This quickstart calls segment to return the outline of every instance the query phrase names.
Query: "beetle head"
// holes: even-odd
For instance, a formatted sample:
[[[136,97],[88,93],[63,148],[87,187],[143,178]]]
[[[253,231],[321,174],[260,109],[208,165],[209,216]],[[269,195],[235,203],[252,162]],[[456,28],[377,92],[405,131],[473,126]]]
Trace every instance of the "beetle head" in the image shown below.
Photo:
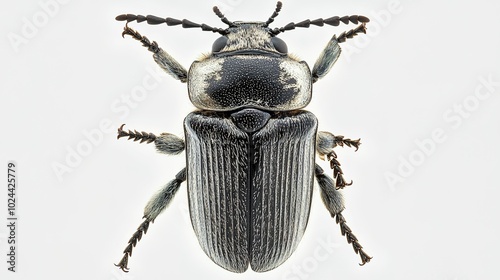
[[[211,53],[191,65],[188,75],[188,86],[189,96],[193,104],[200,109],[219,111],[227,111],[245,107],[256,108],[272,111],[285,111],[303,108],[311,101],[312,83],[311,72],[307,64],[288,55],[286,43],[277,37],[268,26],[278,13],[282,3],[278,2],[277,9],[267,22],[230,22],[214,7],[216,14],[229,26],[213,44]]]
[[[182,76],[182,82],[187,81],[188,85],[189,96],[193,104],[200,109],[216,111],[228,111],[246,107],[255,108],[271,111],[287,111],[303,108],[310,102],[312,90],[312,83],[327,73],[338,57],[340,50],[337,43],[342,43],[360,33],[366,33],[365,24],[370,20],[364,16],[356,15],[340,17],[336,16],[325,19],[306,20],[296,23],[292,22],[280,28],[271,29],[269,25],[280,12],[282,4],[278,2],[275,10],[269,19],[265,22],[231,22],[214,6],[214,13],[229,27],[225,29],[212,27],[205,24],[198,24],[185,19],[181,20],[168,17],[164,18],[150,15],[146,16],[129,14],[120,15],[115,18],[120,21],[130,21],[145,22],[155,25],[165,23],[169,26],[180,25],[184,28],[200,28],[204,31],[218,33],[222,36],[213,43],[212,52],[192,64],[186,78]],[[298,28],[307,28],[311,25],[321,26],[328,25],[336,26],[347,23],[361,24],[354,29],[341,33],[338,37],[334,35],[316,63],[312,73],[306,63],[288,55],[287,44],[276,36],[283,32]],[[139,40],[152,51],[156,53],[159,49],[155,42],[151,43],[147,38],[126,27],[124,33],[130,35]],[[173,64],[177,66],[178,62],[172,61]]]
[[[251,51],[256,51],[253,53],[258,53],[265,52],[278,54],[282,56],[286,55],[288,51],[285,42],[278,38],[279,37],[272,36],[264,22],[233,22],[234,26],[227,29],[227,34],[220,37],[215,41],[212,47],[212,54],[218,56],[232,54],[232,52],[251,53]]]

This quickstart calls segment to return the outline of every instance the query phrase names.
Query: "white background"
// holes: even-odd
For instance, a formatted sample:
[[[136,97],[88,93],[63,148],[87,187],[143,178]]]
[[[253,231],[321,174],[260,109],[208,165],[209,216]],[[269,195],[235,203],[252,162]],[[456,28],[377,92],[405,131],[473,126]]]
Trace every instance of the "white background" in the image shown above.
[[[230,20],[266,20],[274,9],[274,1],[225,0],[145,1],[63,1],[44,9],[42,4],[50,1],[3,1],[0,16],[1,72],[1,129],[0,162],[4,169],[0,193],[1,225],[6,224],[6,166],[9,159],[18,163],[18,255],[16,273],[8,272],[6,262],[8,229],[0,226],[0,279],[19,279],[131,280],[140,279],[425,279],[434,280],[499,279],[498,260],[500,227],[499,214],[500,112],[500,38],[498,34],[500,5],[494,0],[458,1],[355,1],[285,0],[282,11],[272,27],[280,27],[290,22],[339,15],[361,14],[371,18],[367,35],[343,44],[343,54],[330,73],[315,85],[313,100],[308,107],[320,120],[320,129],[354,138],[360,137],[363,144],[358,152],[340,147],[338,154],[347,179],[353,179],[355,184],[344,191],[347,208],[343,215],[373,260],[363,268],[358,266],[359,260],[323,206],[316,187],[308,228],[299,247],[289,260],[272,272],[235,274],[218,267],[201,250],[189,222],[185,184],[168,210],[159,217],[139,244],[129,262],[131,273],[123,274],[115,267],[129,238],[141,221],[143,207],[151,195],[186,165],[184,155],[170,157],[155,153],[154,146],[116,139],[116,128],[124,122],[130,128],[158,133],[167,132],[183,136],[182,120],[194,108],[189,102],[185,85],[158,71],[151,55],[134,40],[120,37],[123,23],[113,20],[120,13],[151,14],[190,20],[224,28],[211,9],[218,4]],[[201,53],[209,51],[218,34],[165,26],[150,26],[133,23],[132,27],[156,41],[187,68]],[[313,27],[280,34],[287,43],[289,50],[312,65],[330,37],[349,28]],[[153,86],[138,95],[145,79]],[[489,88],[480,80],[493,80]]]

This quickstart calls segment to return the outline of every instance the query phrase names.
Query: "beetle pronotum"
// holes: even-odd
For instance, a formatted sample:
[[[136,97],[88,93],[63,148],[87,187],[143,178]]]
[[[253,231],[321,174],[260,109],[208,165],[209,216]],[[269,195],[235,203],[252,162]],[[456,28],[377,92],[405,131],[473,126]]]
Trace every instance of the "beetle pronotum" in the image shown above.
[[[312,84],[327,74],[341,53],[339,44],[366,30],[369,19],[358,15],[301,21],[273,29],[269,27],[283,6],[278,2],[275,11],[266,22],[231,22],[214,6],[214,12],[228,27],[224,29],[178,19],[127,14],[116,16],[117,20],[127,22],[122,35],[129,35],[138,40],[153,53],[154,60],[170,75],[187,84],[190,100],[198,110],[191,113],[184,120],[185,140],[168,133],[157,136],[151,133],[124,130],[122,125],[118,130],[118,138],[125,137],[141,142],[154,143],[160,153],[172,155],[186,151],[186,166],[147,203],[144,212],[144,220],[131,238],[118,267],[127,272],[128,259],[137,243],[146,232],[150,223],[166,208],[183,182],[187,180],[190,214],[193,227],[202,249],[218,265],[232,272],[245,272],[249,266],[258,273],[271,270],[283,263],[295,250],[305,230],[309,214],[314,178],[318,181],[322,199],[327,209],[341,227],[341,232],[359,255],[363,265],[372,259],[364,251],[343,217],[344,203],[339,190],[352,183],[346,183],[334,150],[337,145],[358,148],[361,142],[317,130],[317,118],[311,113],[302,109],[311,101]],[[155,24],[180,25],[184,28],[198,28],[222,35],[213,44],[211,53],[194,62],[188,71],[160,47],[127,25],[133,21]],[[336,26],[349,23],[360,24],[355,28],[332,37],[311,70],[306,63],[288,55],[287,45],[276,35],[297,28],[328,25]],[[334,179],[327,176],[315,161],[316,154],[330,162]]]

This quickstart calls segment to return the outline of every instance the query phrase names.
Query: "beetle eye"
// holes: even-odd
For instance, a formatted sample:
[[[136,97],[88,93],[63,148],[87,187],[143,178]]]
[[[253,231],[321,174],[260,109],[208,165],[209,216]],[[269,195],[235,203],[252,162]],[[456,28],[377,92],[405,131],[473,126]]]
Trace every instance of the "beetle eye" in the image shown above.
[[[228,40],[228,38],[226,36],[222,36],[215,40],[212,47],[212,51],[213,53],[221,51],[226,45]]]
[[[288,49],[286,43],[282,40],[281,39],[276,37],[272,37],[271,40],[271,42],[276,50],[281,53],[288,53]]]

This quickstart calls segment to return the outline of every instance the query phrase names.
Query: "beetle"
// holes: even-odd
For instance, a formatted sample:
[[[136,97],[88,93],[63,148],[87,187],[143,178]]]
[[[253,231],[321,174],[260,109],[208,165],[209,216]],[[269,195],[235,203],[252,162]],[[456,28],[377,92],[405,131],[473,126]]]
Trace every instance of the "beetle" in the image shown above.
[[[130,239],[117,266],[127,273],[128,260],[136,244],[147,231],[149,226],[169,204],[182,183],[187,180],[189,210],[193,228],[203,250],[216,264],[229,271],[241,273],[250,268],[257,272],[269,271],[280,265],[293,253],[302,237],[308,222],[314,179],[317,180],[325,206],[361,259],[360,266],[370,261],[371,257],[365,252],[343,217],[344,204],[340,189],[351,184],[345,180],[334,147],[341,146],[359,148],[360,142],[327,132],[317,131],[318,123],[315,115],[302,109],[311,101],[312,84],[327,74],[341,53],[340,44],[360,33],[366,33],[367,17],[357,15],[302,21],[273,29],[269,27],[281,10],[282,3],[278,2],[273,13],[266,22],[230,22],[216,6],[213,11],[228,27],[224,29],[178,19],[126,14],[117,16],[116,20],[126,22],[122,36],[128,35],[139,41],[152,52],[155,62],[169,74],[187,85],[190,100],[197,109],[184,119],[184,139],[168,133],[156,134],[123,129],[124,125],[119,128],[117,138],[127,137],[135,141],[154,143],[158,152],[170,155],[186,152],[186,167],[152,197],[145,207],[143,221]],[[172,26],[180,25],[184,28],[198,28],[221,35],[213,44],[211,53],[192,63],[188,71],[158,45],[128,26],[133,21]],[[289,55],[286,43],[276,35],[297,28],[328,25],[337,26],[350,23],[359,24],[357,27],[330,39],[311,70],[307,63]],[[321,159],[329,161],[333,174],[332,180],[314,160],[317,153]]]

